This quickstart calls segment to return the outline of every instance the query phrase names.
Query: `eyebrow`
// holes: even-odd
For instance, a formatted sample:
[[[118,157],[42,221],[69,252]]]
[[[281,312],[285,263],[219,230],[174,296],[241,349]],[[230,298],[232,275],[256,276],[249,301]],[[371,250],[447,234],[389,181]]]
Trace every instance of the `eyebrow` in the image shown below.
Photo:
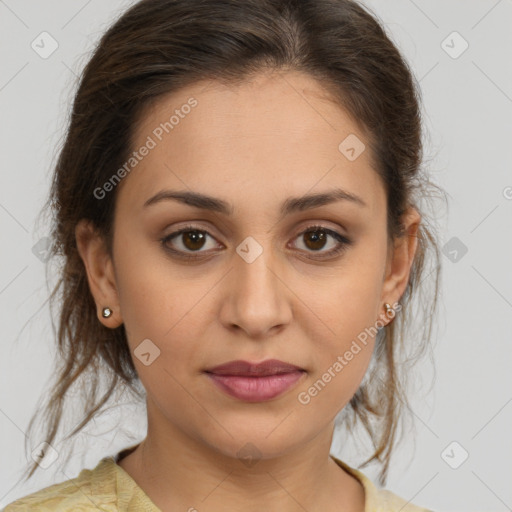
[[[358,196],[340,188],[336,188],[331,190],[319,193],[306,195],[299,197],[289,197],[282,204],[280,211],[281,218],[292,213],[311,209],[340,201],[348,201],[362,207],[367,207],[367,204]],[[195,192],[183,191],[162,190],[147,200],[144,204],[144,208],[163,201],[172,200],[201,209],[216,212],[229,216],[233,214],[234,209],[231,204],[221,199]]]

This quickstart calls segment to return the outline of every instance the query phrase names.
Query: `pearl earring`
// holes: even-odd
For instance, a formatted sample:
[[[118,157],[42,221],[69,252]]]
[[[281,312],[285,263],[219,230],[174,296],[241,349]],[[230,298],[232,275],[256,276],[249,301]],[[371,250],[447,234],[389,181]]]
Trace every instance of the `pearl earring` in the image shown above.
[[[102,315],[104,318],[108,318],[112,315],[113,311],[109,308],[108,307],[104,307],[102,310]]]
[[[389,324],[393,321],[395,316],[395,312],[393,308],[390,304],[386,303],[385,302],[384,306],[386,309],[386,314],[389,318],[390,314],[390,312],[393,312],[393,316],[388,324]]]

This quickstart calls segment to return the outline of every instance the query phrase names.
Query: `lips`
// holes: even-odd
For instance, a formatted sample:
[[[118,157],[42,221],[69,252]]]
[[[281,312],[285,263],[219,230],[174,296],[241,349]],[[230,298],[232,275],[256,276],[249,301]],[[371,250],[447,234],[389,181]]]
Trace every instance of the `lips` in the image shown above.
[[[234,398],[247,402],[262,402],[276,398],[298,384],[307,373],[303,368],[275,359],[271,359],[258,363],[253,363],[241,360],[233,361],[209,369],[204,372],[219,390]]]
[[[232,361],[206,370],[206,373],[225,376],[265,377],[264,376],[287,374],[305,370],[297,366],[275,359],[271,359],[258,363],[253,363],[241,360]]]

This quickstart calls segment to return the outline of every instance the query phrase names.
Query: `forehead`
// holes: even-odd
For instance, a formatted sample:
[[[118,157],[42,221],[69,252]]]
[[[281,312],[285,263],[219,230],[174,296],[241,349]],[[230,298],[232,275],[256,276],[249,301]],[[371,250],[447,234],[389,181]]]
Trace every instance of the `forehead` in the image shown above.
[[[282,195],[297,196],[336,187],[341,187],[363,198],[371,208],[379,210],[383,207],[384,191],[377,173],[373,170],[368,143],[360,127],[314,78],[299,72],[261,73],[242,83],[235,85],[212,81],[200,82],[159,98],[145,109],[134,130],[133,151],[145,145],[151,147],[121,184],[120,196],[133,207],[141,207],[146,199],[164,188],[190,190],[220,197],[240,207],[257,199],[262,207],[268,200],[269,206]],[[354,152],[345,152],[355,147],[357,158],[353,159]]]

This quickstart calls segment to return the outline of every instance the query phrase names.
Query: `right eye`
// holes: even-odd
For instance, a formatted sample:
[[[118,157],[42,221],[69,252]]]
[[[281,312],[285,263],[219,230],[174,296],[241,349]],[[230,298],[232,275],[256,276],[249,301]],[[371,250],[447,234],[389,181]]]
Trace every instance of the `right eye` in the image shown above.
[[[203,229],[199,229],[194,226],[185,226],[185,227],[162,238],[161,242],[166,250],[180,257],[189,258],[194,258],[193,253],[203,253],[208,251],[199,250],[204,247],[206,242],[209,237],[213,239],[212,235]],[[173,242],[174,247],[170,246],[168,242]]]

